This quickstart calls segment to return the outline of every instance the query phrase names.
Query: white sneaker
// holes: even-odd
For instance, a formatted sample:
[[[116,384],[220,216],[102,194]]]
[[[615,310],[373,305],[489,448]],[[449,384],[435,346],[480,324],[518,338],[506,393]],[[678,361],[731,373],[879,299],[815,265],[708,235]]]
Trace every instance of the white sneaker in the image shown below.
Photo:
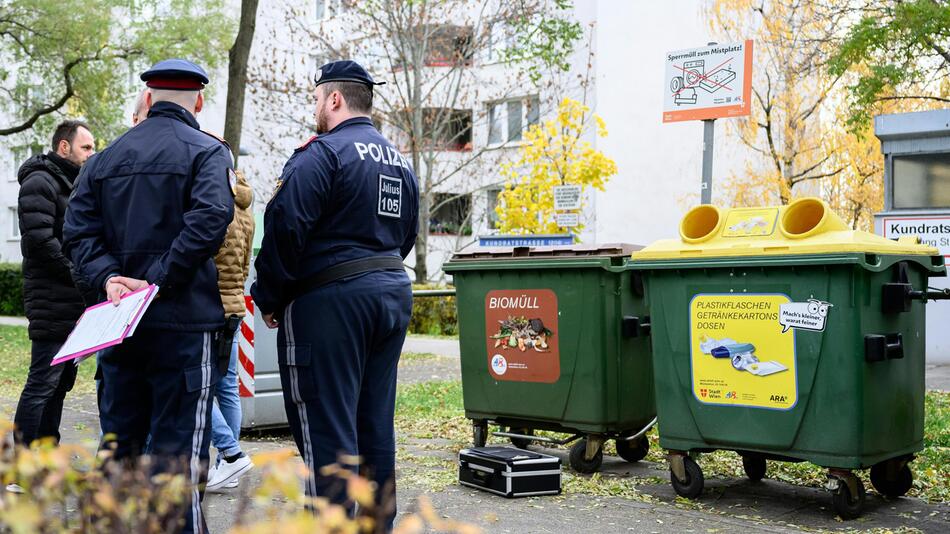
[[[225,486],[233,481],[236,487],[238,477],[253,467],[253,464],[248,456],[244,455],[232,462],[222,461],[218,463],[216,467],[209,471],[209,476],[206,490],[211,492],[233,486]]]
[[[10,493],[18,494],[22,494],[24,493],[24,489],[20,486],[17,484],[13,483],[6,485],[6,491]]]
[[[238,487],[239,483],[240,477],[235,477],[229,482],[222,486],[225,489],[233,489]]]

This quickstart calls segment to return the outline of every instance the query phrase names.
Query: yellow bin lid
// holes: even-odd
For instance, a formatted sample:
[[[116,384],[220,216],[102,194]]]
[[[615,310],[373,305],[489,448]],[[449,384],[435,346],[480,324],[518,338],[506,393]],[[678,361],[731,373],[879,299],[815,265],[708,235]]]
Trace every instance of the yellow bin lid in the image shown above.
[[[680,226],[680,239],[658,241],[631,255],[636,260],[657,260],[696,257],[779,256],[786,255],[860,253],[931,256],[940,255],[936,248],[919,244],[919,239],[904,237],[896,242],[868,232],[852,230],[837,216],[823,200],[816,198],[800,198],[786,206],[772,207],[721,209],[711,205],[696,206],[683,217]]]

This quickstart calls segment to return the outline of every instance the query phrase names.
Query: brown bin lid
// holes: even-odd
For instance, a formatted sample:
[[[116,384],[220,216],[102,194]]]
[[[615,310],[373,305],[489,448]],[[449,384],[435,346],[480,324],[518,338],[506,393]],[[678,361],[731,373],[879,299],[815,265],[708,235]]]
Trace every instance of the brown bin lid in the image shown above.
[[[641,250],[644,246],[624,243],[609,243],[605,244],[587,244],[529,247],[525,246],[511,247],[476,247],[470,250],[456,251],[453,256],[452,260],[476,260],[496,258],[500,259],[521,258],[581,257],[629,257],[633,252]]]

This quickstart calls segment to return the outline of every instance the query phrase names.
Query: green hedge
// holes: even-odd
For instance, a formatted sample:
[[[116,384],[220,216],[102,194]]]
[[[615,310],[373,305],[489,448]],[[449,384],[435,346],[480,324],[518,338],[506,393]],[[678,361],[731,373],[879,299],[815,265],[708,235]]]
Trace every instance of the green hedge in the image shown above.
[[[439,335],[458,335],[458,323],[455,297],[415,297],[413,303],[413,309],[408,332],[416,334]],[[413,285],[413,290],[430,289],[445,289],[447,288],[433,285]]]
[[[17,263],[0,263],[0,315],[15,316],[24,316],[23,287],[21,264]]]

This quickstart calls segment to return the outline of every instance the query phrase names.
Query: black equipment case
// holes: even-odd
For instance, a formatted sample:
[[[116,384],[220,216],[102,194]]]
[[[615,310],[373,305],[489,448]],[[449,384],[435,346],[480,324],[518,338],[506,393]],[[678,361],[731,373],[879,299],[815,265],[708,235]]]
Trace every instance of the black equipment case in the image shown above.
[[[464,449],[459,452],[459,480],[462,485],[473,487],[510,498],[514,497],[561,494],[561,482],[560,459],[556,457],[516,448],[495,446]]]

